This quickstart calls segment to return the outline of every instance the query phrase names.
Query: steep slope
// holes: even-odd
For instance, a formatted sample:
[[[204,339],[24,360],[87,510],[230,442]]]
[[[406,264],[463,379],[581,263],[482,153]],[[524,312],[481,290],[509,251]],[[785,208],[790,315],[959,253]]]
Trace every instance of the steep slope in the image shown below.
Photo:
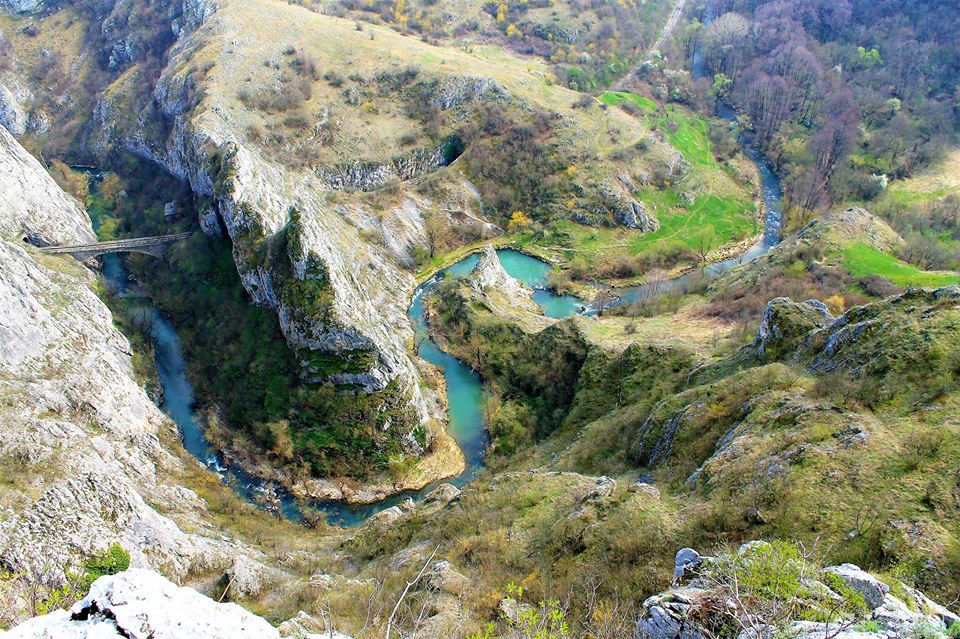
[[[111,313],[95,293],[96,275],[69,256],[45,256],[20,241],[25,234],[38,243],[87,241],[92,235],[86,215],[5,131],[0,131],[0,164],[18,179],[0,179],[0,201],[27,203],[26,209],[4,208],[0,249],[0,381],[0,455],[2,459],[0,558],[6,571],[3,581],[5,622],[22,614],[54,594],[83,561],[117,541],[129,553],[132,566],[155,568],[180,581],[228,568],[237,557],[258,557],[261,553],[228,537],[214,524],[203,498],[179,483],[198,468],[181,452],[175,428],[150,400],[135,379],[129,342],[114,327]],[[19,217],[24,209],[31,215],[26,221]],[[216,496],[222,487],[206,494]]]
[[[89,242],[96,239],[86,214],[73,199],[66,195],[47,174],[37,160],[20,145],[7,130],[0,128],[0,201],[4,214],[0,222],[0,235],[5,239],[24,239],[36,245]]]
[[[143,130],[130,119],[128,80],[121,78],[100,98],[93,144],[129,148],[189,180],[196,193],[210,200],[200,222],[209,233],[224,227],[234,243],[236,263],[253,302],[276,309],[288,342],[298,353],[306,378],[402,398],[413,410],[407,418],[387,425],[412,456],[447,448],[431,442],[445,435],[434,423],[442,414],[434,392],[419,382],[421,362],[410,354],[413,335],[406,311],[416,282],[407,269],[413,254],[432,242],[427,222],[484,224],[477,190],[458,167],[442,168],[455,158],[458,131],[487,104],[504,102],[528,119],[531,112],[550,112],[563,166],[584,160],[581,170],[596,200],[610,177],[591,155],[608,153],[642,134],[642,126],[622,113],[572,108],[577,94],[551,85],[540,69],[523,70],[516,61],[486,50],[476,54],[443,48],[444,60],[438,64],[435,49],[387,30],[357,31],[351,23],[266,0],[258,3],[223,3],[195,33],[175,44],[154,96],[165,126]],[[426,116],[413,113],[419,103],[447,119],[439,132],[429,132]],[[303,89],[294,111],[276,101]],[[257,35],[263,30],[286,34],[284,42],[272,42]],[[668,146],[654,142],[652,156],[676,154]],[[467,75],[482,63],[485,77]],[[349,88],[339,70],[350,68]],[[617,203],[628,195],[621,185]],[[418,178],[433,180],[422,189]],[[319,30],[331,37],[313,38]],[[368,196],[361,191],[382,189]]]
[[[132,2],[19,5],[31,16],[0,15],[12,48],[10,72],[34,92],[21,106],[26,118],[49,124],[25,131],[25,142],[55,153],[116,167],[131,164],[125,152],[156,163],[191,184],[204,233],[229,235],[244,288],[256,304],[274,309],[306,383],[335,386],[344,404],[357,392],[371,394],[393,414],[368,425],[377,433],[362,442],[385,474],[387,456],[407,466],[431,454],[436,458],[421,465],[423,480],[435,479],[457,465],[449,460],[450,440],[442,428],[443,404],[412,350],[413,332],[406,313],[416,282],[411,271],[438,268],[452,250],[501,232],[529,230],[513,219],[549,226],[549,249],[566,260],[582,251],[595,230],[628,238],[612,242],[629,253],[650,250],[656,242],[637,239],[658,230],[661,209],[672,225],[660,234],[673,240],[693,216],[707,216],[722,229],[722,242],[741,241],[755,229],[750,171],[710,156],[709,124],[681,108],[664,109],[645,99],[646,110],[627,112],[558,85],[554,64],[515,55],[495,46],[434,45],[388,27],[364,25],[279,0],[199,2]],[[663,12],[658,3],[592,9],[578,17],[571,7],[529,7],[523,3],[505,8],[545,42],[561,37],[563,54],[573,56],[581,42],[596,40],[590,64],[601,73],[620,64],[610,34],[618,15],[647,24]],[[294,438],[328,440],[336,426],[319,419],[294,426]],[[322,468],[321,454],[307,453],[306,464]],[[52,64],[43,63],[46,50],[56,52]],[[256,436],[256,445],[271,447],[269,438]]]

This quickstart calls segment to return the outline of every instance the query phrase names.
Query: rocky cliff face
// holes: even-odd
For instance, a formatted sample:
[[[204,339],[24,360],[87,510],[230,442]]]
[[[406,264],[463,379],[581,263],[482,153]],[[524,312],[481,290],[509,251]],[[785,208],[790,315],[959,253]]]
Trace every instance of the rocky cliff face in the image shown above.
[[[204,211],[204,228],[216,233],[218,217],[235,245],[236,268],[253,302],[276,309],[287,341],[309,361],[311,352],[341,355],[344,351],[373,353],[367,370],[338,373],[329,381],[357,386],[368,392],[383,390],[394,379],[421,422],[438,416],[418,383],[419,373],[407,347],[414,337],[406,312],[416,281],[401,265],[409,259],[409,246],[426,238],[423,217],[416,204],[400,206],[383,233],[401,232],[391,239],[396,246],[367,242],[361,235],[362,226],[351,219],[357,208],[338,207],[330,201],[331,188],[374,188],[391,175],[403,176],[439,162],[439,152],[386,166],[351,165],[328,171],[295,171],[268,160],[257,148],[246,143],[242,124],[215,101],[202,110],[193,110],[190,56],[201,41],[217,50],[224,45],[222,33],[237,33],[241,16],[217,11],[195,38],[186,38],[171,49],[170,62],[156,86],[153,97],[170,126],[160,135],[131,124],[120,96],[104,93],[94,115],[99,128],[91,142],[104,152],[117,144],[163,166],[171,173],[189,181],[195,193],[214,202],[212,210]],[[282,295],[285,282],[317,280],[319,274],[310,265],[322,266],[324,283],[332,293],[329,306],[320,313]],[[266,243],[289,228],[293,209],[299,212],[292,274],[280,274],[266,254]],[[226,63],[230,54],[221,51]]]
[[[36,245],[94,242],[95,237],[88,217],[75,201],[61,190],[36,159],[20,146],[8,131],[0,128],[0,231],[0,236],[7,240],[16,241],[24,239]]]
[[[531,309],[537,312],[537,308],[531,299],[532,291],[507,273],[503,267],[495,250],[489,243],[485,248],[482,256],[474,268],[468,280],[469,286],[480,293],[499,293],[522,307]]]
[[[302,639],[351,639],[339,633],[325,633],[296,632],[302,625],[292,621],[284,625],[291,632],[282,634],[265,620],[232,603],[217,603],[189,588],[179,587],[156,573],[145,570],[130,570],[113,576],[102,577],[94,583],[88,595],[71,608],[31,619],[18,626],[5,636],[11,639],[57,638],[62,639],[108,639],[112,638],[139,639],[177,639],[187,637],[202,637],[206,639],[277,639],[281,636]]]
[[[161,444],[161,434],[171,435],[174,428],[135,381],[130,345],[114,326],[111,313],[94,292],[95,275],[68,256],[47,256],[25,246],[20,236],[41,244],[88,241],[93,237],[86,214],[53,183],[40,166],[4,132],[0,130],[0,164],[5,172],[0,182],[0,198],[5,203],[0,212],[0,304],[4,310],[0,322],[0,454],[5,472],[4,489],[0,495],[0,561],[17,579],[4,596],[12,600],[23,595],[26,589],[55,585],[83,559],[117,541],[130,553],[133,567],[158,567],[178,578],[228,565],[234,555],[254,553],[216,532],[204,516],[205,504],[194,492],[169,480],[182,471],[183,460]]]
[[[804,639],[831,637],[838,639],[892,639],[906,637],[946,637],[945,631],[960,620],[958,616],[928,598],[920,592],[897,582],[897,595],[889,584],[850,563],[818,569],[799,555],[765,542],[754,541],[745,544],[734,554],[715,557],[702,556],[691,548],[683,548],[676,554],[675,587],[645,600],[636,627],[636,639],[701,639],[718,635],[721,628],[741,639],[762,636],[780,636]]]

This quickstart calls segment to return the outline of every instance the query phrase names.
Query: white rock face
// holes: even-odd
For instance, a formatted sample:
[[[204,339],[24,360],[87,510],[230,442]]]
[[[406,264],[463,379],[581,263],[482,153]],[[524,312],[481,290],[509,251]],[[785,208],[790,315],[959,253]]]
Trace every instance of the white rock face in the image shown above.
[[[67,611],[60,611],[31,619],[19,625],[5,636],[9,639],[106,639],[113,637],[131,639],[270,639],[280,637],[279,632],[265,620],[232,603],[218,603],[190,588],[177,586],[155,572],[144,570],[129,570],[117,575],[101,577],[91,586],[90,594]]]
[[[0,427],[0,465],[16,464],[20,470],[0,494],[5,510],[0,516],[0,560],[13,571],[44,575],[42,580],[53,585],[80,560],[116,542],[130,553],[133,567],[163,566],[166,574],[183,577],[191,570],[224,569],[237,554],[252,554],[252,550],[226,540],[205,518],[205,505],[192,490],[168,482],[185,463],[161,445],[159,433],[174,428],[135,381],[129,342],[114,326],[111,313],[92,289],[94,274],[68,256],[45,256],[16,239],[0,241]],[[4,131],[0,131],[0,194],[0,228],[14,238],[28,232],[39,242],[77,242],[93,238],[88,217],[69,196],[60,191],[39,165]],[[209,533],[184,533],[180,525]],[[160,515],[154,504],[175,515]]]
[[[890,590],[890,586],[852,564],[843,564],[827,568],[825,572],[840,578],[846,585],[862,596],[871,609],[876,609],[883,605]]]
[[[0,238],[17,240],[24,236],[32,242],[41,244],[78,243],[95,241],[95,237],[88,217],[73,198],[63,192],[35,158],[24,149],[5,128],[0,127]]]
[[[13,135],[18,137],[24,134],[27,128],[29,118],[25,110],[18,99],[10,89],[4,85],[0,85],[0,126],[4,127]]]
[[[45,0],[0,0],[0,10],[9,12],[20,13],[29,13],[38,11],[46,5]]]
[[[473,289],[483,293],[495,291],[513,298],[530,298],[532,291],[507,273],[503,267],[492,244],[488,244],[485,248],[482,256],[474,268],[469,279],[469,284]]]
[[[486,297],[492,308],[502,315],[510,316],[520,311],[536,315],[542,314],[541,308],[532,300],[533,291],[507,273],[503,267],[495,250],[492,245],[488,244],[467,280],[468,285],[474,290]]]
[[[296,276],[302,279],[307,260],[321,260],[334,296],[328,321],[295,321],[296,310],[286,307],[278,295],[280,284],[263,264],[254,264],[237,254],[237,267],[243,285],[254,302],[276,309],[287,342],[295,348],[333,353],[345,350],[375,350],[374,364],[367,373],[330,379],[335,383],[357,384],[369,392],[380,390],[395,378],[421,422],[443,416],[433,413],[419,383],[419,372],[406,346],[413,341],[413,329],[406,314],[416,283],[413,275],[401,267],[414,244],[422,244],[426,236],[421,212],[409,202],[386,215],[376,228],[366,225],[359,210],[340,209],[328,202],[329,186],[309,170],[303,173],[272,163],[254,147],[244,145],[243,125],[231,119],[227,110],[214,106],[196,114],[190,111],[189,90],[179,55],[190,56],[192,36],[172,48],[171,62],[155,88],[154,96],[161,109],[174,120],[169,137],[163,140],[145,139],[139,129],[130,133],[119,130],[125,114],[105,96],[95,109],[99,140],[93,145],[103,151],[116,144],[165,167],[172,174],[188,180],[196,194],[212,197],[228,234],[236,246],[242,245],[253,227],[269,238],[281,232],[289,220],[292,207],[299,211],[302,225]],[[215,187],[209,159],[216,154],[227,157],[229,178]],[[365,240],[360,233],[365,228],[386,238],[382,244]],[[207,211],[205,229],[216,229]],[[206,22],[227,21],[217,13]],[[204,33],[215,29],[204,25]],[[250,241],[263,244],[262,238]]]

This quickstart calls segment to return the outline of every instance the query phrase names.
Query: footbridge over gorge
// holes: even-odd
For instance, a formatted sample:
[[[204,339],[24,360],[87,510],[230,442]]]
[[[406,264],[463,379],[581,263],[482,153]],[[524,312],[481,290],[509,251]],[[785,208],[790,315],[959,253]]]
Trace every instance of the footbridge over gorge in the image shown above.
[[[188,232],[176,234],[109,241],[85,244],[41,247],[42,251],[49,254],[69,254],[81,261],[109,253],[130,252],[135,252],[147,254],[162,258],[173,243],[190,238],[193,233]]]

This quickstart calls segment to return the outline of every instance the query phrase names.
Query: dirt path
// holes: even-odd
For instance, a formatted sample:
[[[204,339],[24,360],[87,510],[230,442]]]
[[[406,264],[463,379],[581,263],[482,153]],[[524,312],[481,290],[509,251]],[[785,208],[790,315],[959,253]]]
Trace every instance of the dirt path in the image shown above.
[[[676,3],[663,28],[659,37],[649,52],[647,58],[651,57],[654,53],[659,51],[678,23],[687,0],[676,0]],[[630,69],[630,71],[615,83],[612,88],[616,91],[621,91],[638,71],[643,63],[641,62]]]

